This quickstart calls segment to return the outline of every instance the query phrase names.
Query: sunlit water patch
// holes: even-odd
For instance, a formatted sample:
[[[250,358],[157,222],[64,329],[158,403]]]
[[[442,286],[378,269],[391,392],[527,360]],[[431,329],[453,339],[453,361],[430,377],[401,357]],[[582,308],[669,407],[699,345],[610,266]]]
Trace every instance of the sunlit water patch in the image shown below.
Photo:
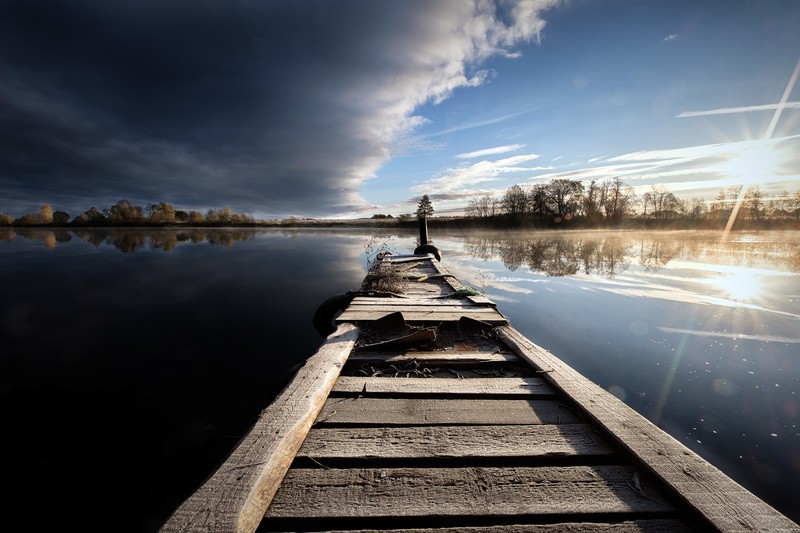
[[[800,388],[800,233],[784,232],[736,235],[723,242],[718,233],[690,232],[650,233],[601,233],[504,232],[472,234],[449,233],[438,240],[448,268],[498,302],[514,326],[718,466],[741,483],[798,519],[791,495],[800,490],[800,436],[797,393]]]

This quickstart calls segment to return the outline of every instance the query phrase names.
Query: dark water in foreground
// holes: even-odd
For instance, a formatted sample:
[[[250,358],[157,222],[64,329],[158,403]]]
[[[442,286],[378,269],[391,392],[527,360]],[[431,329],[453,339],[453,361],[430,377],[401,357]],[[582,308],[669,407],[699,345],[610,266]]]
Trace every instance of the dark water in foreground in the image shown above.
[[[381,245],[404,254],[415,248],[414,233],[312,230],[260,231],[33,231],[13,233],[0,229],[0,386],[4,457],[9,461],[6,484],[14,490],[6,509],[27,514],[30,529],[74,525],[83,530],[154,531],[226,455],[286,381],[288,370],[313,352],[321,341],[310,322],[317,305],[327,297],[360,286],[369,256]],[[711,233],[463,233],[433,234],[448,269],[495,300],[517,329],[617,396],[796,521],[800,520],[795,501],[800,485],[800,274],[800,232],[739,234],[725,244]]]

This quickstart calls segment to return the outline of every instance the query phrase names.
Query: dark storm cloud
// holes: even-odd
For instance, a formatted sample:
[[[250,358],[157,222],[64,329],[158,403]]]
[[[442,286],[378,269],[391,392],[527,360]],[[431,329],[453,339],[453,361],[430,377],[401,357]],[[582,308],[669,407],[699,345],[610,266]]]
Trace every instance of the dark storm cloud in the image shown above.
[[[497,12],[492,4],[457,1],[427,2],[185,1],[0,0],[0,181],[0,197],[27,209],[47,200],[58,208],[84,209],[92,205],[105,206],[123,197],[143,201],[165,200],[184,207],[231,207],[240,211],[277,214],[331,214],[359,210],[364,204],[358,189],[390,157],[393,144],[422,120],[412,114],[421,103],[444,99],[457,87],[481,84],[484,75],[476,68],[480,61],[520,41],[535,38],[542,25],[538,14],[551,0],[516,3]]]

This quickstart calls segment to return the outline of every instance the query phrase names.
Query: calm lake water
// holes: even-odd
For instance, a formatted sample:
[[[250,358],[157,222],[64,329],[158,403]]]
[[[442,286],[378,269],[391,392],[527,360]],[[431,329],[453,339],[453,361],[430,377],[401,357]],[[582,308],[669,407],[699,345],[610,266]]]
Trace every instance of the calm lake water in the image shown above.
[[[416,233],[384,230],[150,230],[13,231],[0,228],[0,392],[4,427],[2,445],[9,470],[6,485],[14,490],[7,509],[37,509],[28,519],[33,529],[70,525],[92,530],[154,531],[221,461],[285,383],[292,367],[313,353],[321,342],[310,321],[318,305],[331,295],[360,287],[369,258],[380,248],[406,254],[414,249]],[[800,486],[800,232],[739,233],[722,242],[719,234],[703,232],[432,232],[446,268],[494,300],[516,328],[609,391],[794,520],[800,521],[796,500]]]

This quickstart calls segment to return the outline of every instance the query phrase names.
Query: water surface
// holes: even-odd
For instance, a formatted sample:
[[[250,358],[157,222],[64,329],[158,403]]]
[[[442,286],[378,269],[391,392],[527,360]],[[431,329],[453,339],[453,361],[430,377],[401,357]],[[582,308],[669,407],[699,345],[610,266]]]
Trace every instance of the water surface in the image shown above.
[[[79,524],[82,529],[107,530],[106,518],[121,526],[116,530],[153,531],[226,455],[287,380],[292,367],[310,355],[322,341],[310,324],[315,308],[328,296],[359,287],[369,257],[381,248],[408,254],[415,246],[414,232],[303,230],[196,230],[0,230],[0,313],[2,417],[5,422],[4,457],[10,457],[15,504],[45,500],[49,512],[37,514],[37,526]],[[800,519],[793,500],[800,486],[800,431],[797,426],[800,331],[800,232],[737,234],[723,243],[716,233],[541,232],[432,232],[448,269],[495,300],[517,329],[595,381],[796,521]]]

